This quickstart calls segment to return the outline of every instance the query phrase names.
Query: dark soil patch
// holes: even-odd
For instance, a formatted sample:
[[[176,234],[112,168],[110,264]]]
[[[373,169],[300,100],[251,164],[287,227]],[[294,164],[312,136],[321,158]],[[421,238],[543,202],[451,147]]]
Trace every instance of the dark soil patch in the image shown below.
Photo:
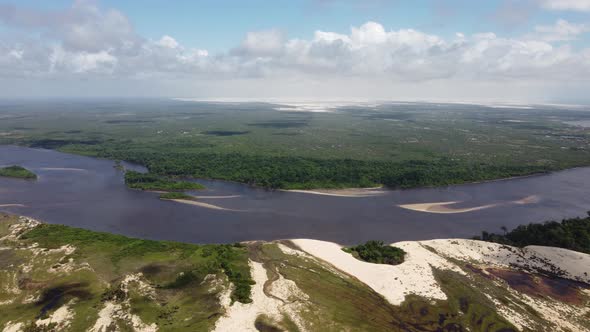
[[[155,122],[152,120],[106,120],[105,123],[112,124],[117,124],[134,123],[148,123]]]
[[[565,303],[576,305],[582,305],[584,301],[583,297],[581,293],[581,289],[588,289],[590,285],[583,283],[562,278],[556,277],[549,277],[542,275],[535,275],[524,272],[499,269],[487,269],[487,271],[496,277],[505,281],[509,286],[518,291],[532,296],[541,297],[550,297]]]
[[[244,135],[250,133],[250,131],[229,131],[215,130],[213,131],[205,131],[204,134],[212,136],[229,136]]]
[[[41,306],[39,317],[43,317],[48,311],[60,306],[67,300],[75,297],[82,300],[90,298],[92,295],[87,289],[88,283],[69,283],[50,288],[44,290],[40,298],[36,303],[36,305]]]
[[[291,128],[295,128],[304,127],[308,125],[308,121],[268,121],[266,122],[249,123],[248,126],[251,126],[263,128],[273,128],[278,129]]]

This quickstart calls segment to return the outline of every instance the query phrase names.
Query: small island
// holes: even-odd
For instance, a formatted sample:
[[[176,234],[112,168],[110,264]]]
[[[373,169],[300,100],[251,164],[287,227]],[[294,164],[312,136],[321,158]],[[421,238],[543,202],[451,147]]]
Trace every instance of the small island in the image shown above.
[[[7,167],[1,168],[0,169],[0,177],[8,177],[22,179],[37,179],[37,175],[34,173],[21,166],[15,165]]]
[[[163,200],[193,200],[194,198],[193,196],[186,194],[182,192],[167,192],[159,195],[159,198]]]
[[[352,247],[346,247],[341,250],[351,254],[356,258],[363,261],[371,263],[382,264],[397,265],[403,263],[406,253],[403,249],[387,245],[385,245],[383,241],[369,241],[364,244]]]
[[[152,174],[148,173],[142,173],[134,171],[125,171],[125,182],[128,187],[134,189],[153,191],[170,191],[201,190],[206,188],[198,183],[186,181],[175,181]]]

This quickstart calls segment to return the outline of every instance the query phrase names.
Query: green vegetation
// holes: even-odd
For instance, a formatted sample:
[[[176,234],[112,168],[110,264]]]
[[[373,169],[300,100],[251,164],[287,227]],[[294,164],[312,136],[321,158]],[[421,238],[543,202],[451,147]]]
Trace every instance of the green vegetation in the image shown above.
[[[566,124],[590,119],[587,113],[549,107],[533,109],[496,109],[477,105],[437,104],[416,104],[342,107],[330,113],[281,112],[275,110],[279,105],[256,103],[224,104],[150,100],[146,101],[101,103],[95,105],[71,103],[66,112],[60,104],[27,105],[17,113],[6,110],[0,126],[0,144],[17,144],[55,149],[67,152],[139,163],[146,166],[152,175],[163,177],[191,177],[223,179],[273,188],[295,189],[365,187],[379,184],[399,188],[455,184],[547,172],[578,166],[590,165],[590,129]]]
[[[360,260],[372,263],[382,264],[397,265],[403,263],[406,253],[403,249],[387,245],[384,245],[383,241],[369,241],[364,244],[356,246],[343,248],[344,251],[351,254],[356,258]]]
[[[113,273],[125,271],[129,268],[127,264],[135,265],[139,262],[130,261],[148,259],[144,266],[149,266],[149,261],[155,257],[158,263],[179,259],[174,265],[179,266],[173,280],[160,279],[156,284],[161,284],[165,288],[181,288],[202,281],[207,274],[215,274],[222,271],[236,287],[232,293],[232,300],[244,303],[250,303],[250,288],[253,283],[247,261],[247,250],[239,244],[233,245],[197,245],[174,242],[133,239],[120,235],[90,231],[82,229],[59,225],[42,224],[23,235],[21,239],[36,243],[45,248],[57,248],[68,244],[77,247],[79,252],[90,255],[94,252],[99,252],[103,259],[108,259],[113,266]],[[168,267],[173,271],[174,267]]]
[[[178,199],[189,200],[194,199],[194,197],[190,195],[180,192],[166,192],[168,193],[163,193],[158,196],[160,197],[158,198],[167,200],[165,199],[171,200]]]
[[[204,189],[204,186],[198,183],[183,181],[175,181],[164,179],[159,176],[151,174],[146,174],[134,171],[125,171],[125,182],[128,187],[134,189],[160,191],[173,191],[196,190]]]
[[[302,311],[302,317],[309,330],[334,331],[468,331],[494,331],[515,332],[515,328],[498,314],[493,302],[480,293],[478,284],[474,285],[470,279],[456,272],[435,270],[435,275],[448,297],[448,301],[434,301],[410,294],[400,306],[392,305],[374,291],[354,278],[334,271],[317,261],[294,255],[286,254],[274,244],[264,244],[251,247],[251,253],[269,272],[269,280],[275,280],[281,276],[294,282],[306,294],[311,296],[311,300],[303,302],[309,306]],[[261,327],[273,327],[280,330],[287,330],[289,325],[284,321],[272,321],[263,316],[257,320]],[[486,283],[485,278],[475,276],[480,283]],[[508,290],[499,286],[497,290],[509,294]],[[294,302],[302,300],[293,297]]]
[[[0,308],[0,329],[6,327],[8,322],[22,322],[28,331],[87,331],[96,323],[102,310],[108,307],[118,312],[108,312],[113,321],[102,330],[132,331],[137,329],[131,318],[146,325],[155,325],[159,331],[210,331],[225,312],[220,303],[221,293],[233,284],[232,300],[247,303],[251,301],[251,280],[249,260],[262,265],[266,272],[267,281],[258,285],[268,299],[288,308],[279,315],[261,312],[252,323],[259,331],[398,331],[421,332],[450,331],[492,331],[513,332],[518,331],[498,311],[499,305],[526,317],[531,330],[540,330],[551,325],[540,313],[522,301],[520,294],[500,283],[472,262],[452,260],[463,272],[432,269],[438,285],[446,295],[447,300],[435,300],[409,294],[400,305],[393,305],[365,284],[320,260],[290,253],[280,248],[278,243],[251,242],[246,244],[222,245],[197,245],[163,241],[150,241],[56,225],[42,225],[20,231],[20,238],[11,237],[11,227],[19,222],[17,217],[0,214],[0,245],[5,249],[0,252]],[[37,326],[35,320],[49,317],[65,305],[73,315],[66,328],[56,323],[45,328]],[[371,241],[357,248],[358,252],[369,251],[375,256],[381,255],[382,243]],[[277,293],[273,283],[285,284],[286,279],[294,290],[285,294]],[[582,317],[575,316],[576,324],[586,327],[589,323]],[[581,304],[587,303],[589,296],[581,294]],[[290,241],[281,241],[281,245],[294,247]],[[423,247],[436,253],[432,247]]]
[[[15,166],[3,167],[5,168],[0,168],[0,177],[8,177],[24,179],[36,179],[37,175],[30,171],[20,166],[14,165]]]
[[[520,247],[524,247],[530,245],[535,245],[557,247],[563,248],[585,253],[590,254],[590,211],[589,216],[585,218],[580,218],[566,219],[559,222],[553,221],[549,221],[542,224],[536,224],[522,225],[503,235],[485,232],[480,236],[475,239]]]
[[[163,176],[170,175],[188,175],[198,178],[211,178],[241,182],[271,188],[296,189],[364,187],[372,187],[382,184],[390,187],[405,188],[434,185],[446,185],[494,179],[501,177],[511,177],[547,171],[546,167],[531,166],[527,167],[519,167],[487,165],[465,165],[446,159],[426,161],[407,161],[403,162],[377,161],[314,159],[298,157],[253,156],[238,154],[185,154],[163,153],[154,154],[136,153],[128,153],[124,155],[115,154],[110,157],[126,158],[128,161],[145,165],[149,168],[151,173]],[[150,175],[157,184],[158,182],[156,175]]]

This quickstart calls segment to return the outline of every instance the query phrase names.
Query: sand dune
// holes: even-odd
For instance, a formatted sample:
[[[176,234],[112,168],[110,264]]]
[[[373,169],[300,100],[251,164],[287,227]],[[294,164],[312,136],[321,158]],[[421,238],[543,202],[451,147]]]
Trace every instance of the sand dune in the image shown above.
[[[291,242],[307,253],[331,264],[338,269],[353,276],[373,289],[394,305],[400,305],[405,299],[406,295],[413,294],[431,299],[446,300],[447,296],[437,284],[432,272],[433,267],[444,269],[450,269],[462,274],[462,270],[451,264],[445,259],[433,254],[418,242],[405,242],[399,247],[409,252],[408,256],[403,264],[394,266],[383,264],[374,264],[361,261],[355,258],[350,254],[343,251],[341,245],[329,242],[307,239],[295,239]]]

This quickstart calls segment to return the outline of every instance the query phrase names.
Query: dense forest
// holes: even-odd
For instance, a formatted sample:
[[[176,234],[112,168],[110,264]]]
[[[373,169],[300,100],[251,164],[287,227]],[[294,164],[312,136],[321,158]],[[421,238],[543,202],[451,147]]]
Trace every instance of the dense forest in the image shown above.
[[[557,247],[563,248],[585,253],[590,254],[590,211],[589,216],[585,218],[581,218],[565,219],[560,222],[550,221],[540,224],[531,224],[519,226],[513,230],[502,235],[493,233],[483,232],[481,236],[476,237],[476,239],[520,247],[524,247],[530,245],[535,245]]]
[[[174,181],[152,174],[146,174],[133,171],[127,171],[125,174],[125,182],[128,187],[133,189],[163,191],[173,191],[194,190],[205,189],[202,185],[197,183],[185,181]]]
[[[392,161],[367,161],[347,159],[319,159],[299,157],[284,157],[235,154],[146,152],[128,151],[103,151],[101,157],[124,160],[145,165],[152,174],[161,176],[207,178],[234,181],[270,188],[295,189],[365,187],[380,185],[395,188],[409,188],[413,187],[446,185],[510,177],[550,171],[550,168],[543,166],[520,166],[462,163],[443,158],[437,160],[396,162]],[[136,180],[130,179],[129,184]]]

